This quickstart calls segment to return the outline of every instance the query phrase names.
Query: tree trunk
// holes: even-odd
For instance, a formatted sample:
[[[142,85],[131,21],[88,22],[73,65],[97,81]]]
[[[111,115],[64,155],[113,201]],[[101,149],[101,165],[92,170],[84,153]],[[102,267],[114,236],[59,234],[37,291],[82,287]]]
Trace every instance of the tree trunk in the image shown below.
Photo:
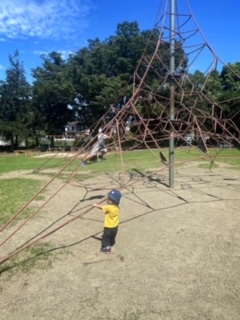
[[[35,140],[35,146],[39,146],[39,139],[36,135]]]
[[[18,143],[19,145],[18,139],[18,135],[16,135],[15,138],[15,142],[14,147],[15,149],[18,148]]]
[[[11,147],[10,151],[13,152],[14,150],[14,137],[12,134],[10,139],[11,143]]]

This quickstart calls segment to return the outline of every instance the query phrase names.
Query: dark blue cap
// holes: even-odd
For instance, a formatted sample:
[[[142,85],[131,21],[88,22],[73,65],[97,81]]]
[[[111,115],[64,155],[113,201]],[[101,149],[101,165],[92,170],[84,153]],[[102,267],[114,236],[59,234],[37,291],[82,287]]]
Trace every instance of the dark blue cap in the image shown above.
[[[119,205],[122,195],[121,192],[115,189],[111,190],[108,194],[108,198],[110,199],[118,205]]]

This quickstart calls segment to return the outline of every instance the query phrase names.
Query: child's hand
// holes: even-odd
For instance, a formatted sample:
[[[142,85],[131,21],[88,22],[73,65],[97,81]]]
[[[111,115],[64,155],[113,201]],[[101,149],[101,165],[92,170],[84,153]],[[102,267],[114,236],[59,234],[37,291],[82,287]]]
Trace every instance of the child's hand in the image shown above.
[[[96,204],[93,204],[93,206],[99,209],[102,209],[102,206],[98,204],[94,203]]]

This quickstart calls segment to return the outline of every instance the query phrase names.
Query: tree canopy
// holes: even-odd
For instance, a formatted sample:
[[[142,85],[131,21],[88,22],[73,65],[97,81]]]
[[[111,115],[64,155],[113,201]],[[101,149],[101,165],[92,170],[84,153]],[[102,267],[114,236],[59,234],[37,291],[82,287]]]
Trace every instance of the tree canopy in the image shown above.
[[[141,31],[137,22],[125,22],[117,25],[116,34],[111,35],[102,42],[98,38],[88,41],[88,46],[80,49],[66,60],[63,59],[60,53],[52,52],[47,55],[42,56],[42,65],[32,70],[34,81],[31,85],[27,82],[23,64],[17,50],[13,55],[9,56],[10,66],[6,73],[6,80],[0,83],[0,136],[11,140],[13,148],[17,146],[19,139],[36,138],[47,135],[63,134],[65,125],[71,121],[78,120],[89,126],[96,122],[114,103],[121,105],[124,99],[128,98],[132,95],[133,75],[136,69],[139,77],[143,75],[153,53],[156,49],[156,43],[162,37],[158,29]],[[209,83],[204,87],[203,93],[211,99],[197,107],[207,110],[212,100],[222,103],[226,112],[230,117],[239,111],[240,81],[240,61],[235,64],[230,64],[220,71],[212,72],[207,75],[198,70],[186,76],[200,91],[207,78]],[[158,90],[162,100],[169,93],[165,87],[160,87],[158,77],[165,77],[170,58],[170,44],[165,41],[158,49],[158,55],[161,61],[153,61],[146,84],[151,88]],[[176,65],[184,69],[188,64],[187,58],[180,43],[176,43],[176,54],[175,59]],[[146,115],[152,114],[148,108],[140,106],[139,111]],[[138,65],[142,58],[143,52],[147,57],[142,65]],[[181,92],[176,89],[176,94],[181,98]],[[150,45],[146,46],[149,41],[150,34],[152,39]],[[239,116],[234,120],[239,124]],[[184,88],[188,90],[187,82]],[[185,103],[190,105],[191,101]]]

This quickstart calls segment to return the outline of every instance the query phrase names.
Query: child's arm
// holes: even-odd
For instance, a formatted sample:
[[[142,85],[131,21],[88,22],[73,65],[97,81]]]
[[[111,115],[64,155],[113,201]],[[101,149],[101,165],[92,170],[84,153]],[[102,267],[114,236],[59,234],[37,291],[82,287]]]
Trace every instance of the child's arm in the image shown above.
[[[110,132],[108,136],[109,139],[112,139],[113,135],[114,128],[111,128]]]
[[[97,208],[102,210],[104,208],[100,205],[95,203],[95,204],[92,205]]]

